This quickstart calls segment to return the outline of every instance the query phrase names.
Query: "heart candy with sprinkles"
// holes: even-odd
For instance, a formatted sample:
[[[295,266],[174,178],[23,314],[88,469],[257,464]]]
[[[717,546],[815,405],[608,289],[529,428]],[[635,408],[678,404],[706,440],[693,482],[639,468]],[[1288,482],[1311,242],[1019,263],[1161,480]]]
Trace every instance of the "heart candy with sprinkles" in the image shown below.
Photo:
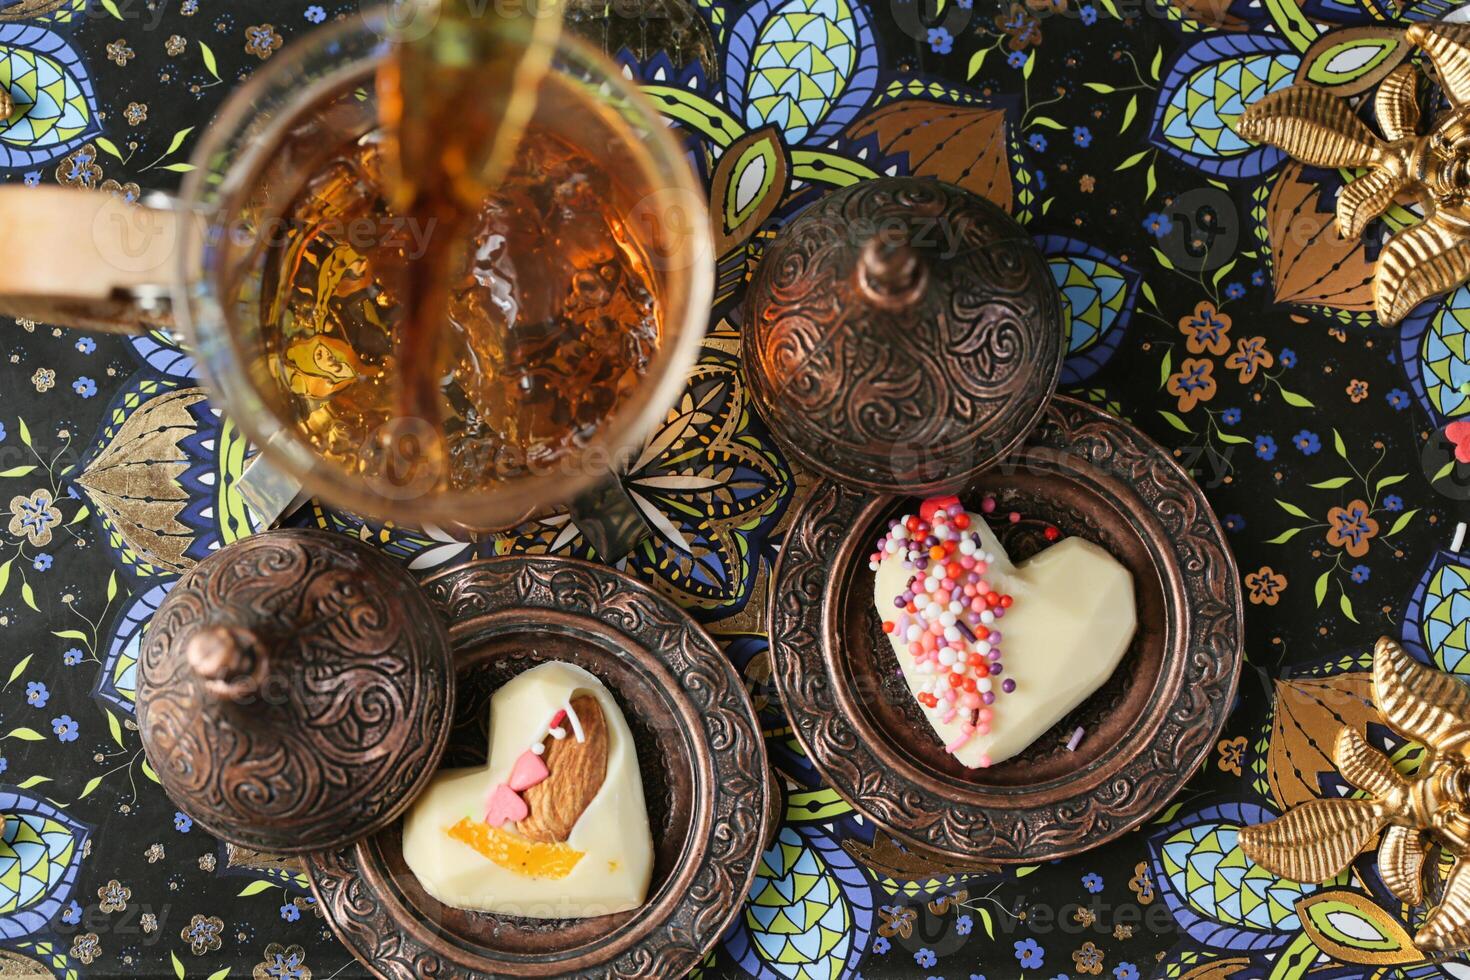
[[[995,720],[994,705],[998,695],[1016,691],[1013,679],[997,680],[1004,671],[1001,648],[1002,633],[996,625],[1013,603],[1013,597],[994,588],[986,577],[996,557],[984,550],[981,535],[971,528],[972,519],[956,496],[925,499],[918,513],[894,520],[870,557],[870,568],[876,571],[886,557],[899,557],[910,574],[903,592],[893,599],[895,614],[883,621],[883,630],[904,642],[923,680],[914,696],[927,708],[942,710],[944,723],[966,717],[959,736],[944,747],[952,755],[974,736],[988,734]],[[986,499],[984,510],[994,510],[994,499]],[[981,757],[981,767],[989,765],[989,757]]]

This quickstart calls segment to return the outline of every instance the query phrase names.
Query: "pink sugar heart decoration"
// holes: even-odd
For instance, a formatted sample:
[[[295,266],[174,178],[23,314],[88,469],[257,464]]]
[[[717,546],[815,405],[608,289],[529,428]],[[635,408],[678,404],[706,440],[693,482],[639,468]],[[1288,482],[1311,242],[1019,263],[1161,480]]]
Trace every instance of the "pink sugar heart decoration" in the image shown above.
[[[932,522],[937,511],[941,509],[946,509],[951,505],[960,503],[959,497],[952,495],[927,498],[922,504],[920,510],[920,518],[926,522]]]
[[[529,810],[527,805],[520,795],[507,784],[503,783],[496,785],[486,804],[485,822],[493,827],[500,827],[507,822],[517,822],[527,817]]]
[[[542,758],[530,750],[525,750],[516,761],[507,781],[509,788],[517,792],[523,792],[548,778],[550,772]]]
[[[1455,445],[1455,452],[1456,460],[1461,463],[1470,463],[1470,422],[1461,420],[1451,423],[1444,428],[1444,436]]]

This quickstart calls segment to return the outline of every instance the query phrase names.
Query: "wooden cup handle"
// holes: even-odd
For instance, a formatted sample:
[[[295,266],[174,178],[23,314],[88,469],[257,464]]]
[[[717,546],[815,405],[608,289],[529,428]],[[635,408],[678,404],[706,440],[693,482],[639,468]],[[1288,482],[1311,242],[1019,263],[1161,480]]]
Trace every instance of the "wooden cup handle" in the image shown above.
[[[115,194],[54,187],[9,186],[0,187],[0,253],[7,257],[0,265],[0,314],[27,318],[51,324],[115,332],[138,332],[172,325],[167,300],[178,266],[178,249],[185,247],[185,214],[177,209],[128,203]]]

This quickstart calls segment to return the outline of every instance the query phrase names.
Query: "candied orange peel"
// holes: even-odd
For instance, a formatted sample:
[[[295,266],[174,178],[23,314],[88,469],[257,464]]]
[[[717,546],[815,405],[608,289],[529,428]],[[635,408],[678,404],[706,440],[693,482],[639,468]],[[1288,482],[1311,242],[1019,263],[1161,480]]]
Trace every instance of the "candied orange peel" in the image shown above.
[[[560,879],[571,873],[585,854],[563,843],[544,843],[532,841],[472,819],[466,816],[446,831],[450,837],[471,847],[492,862],[512,872],[535,878]]]

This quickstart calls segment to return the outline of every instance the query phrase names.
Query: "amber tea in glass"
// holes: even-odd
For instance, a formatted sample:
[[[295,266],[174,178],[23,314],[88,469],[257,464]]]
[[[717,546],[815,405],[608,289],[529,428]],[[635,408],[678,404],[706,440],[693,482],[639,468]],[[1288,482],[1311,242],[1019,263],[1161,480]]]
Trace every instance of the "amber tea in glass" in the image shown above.
[[[617,209],[608,167],[544,122],[533,122],[524,133],[511,168],[451,242],[446,322],[440,327],[448,361],[436,372],[431,424],[443,437],[446,461],[435,478],[457,491],[482,487],[558,462],[589,439],[638,387],[660,345],[660,313],[648,260]],[[428,352],[401,349],[394,341],[407,327],[414,267],[432,253],[430,237],[446,234],[450,218],[416,220],[391,208],[382,165],[384,133],[377,129],[342,141],[284,209],[281,234],[260,254],[263,343],[270,373],[295,421],[324,458],[351,469],[373,467],[384,428],[400,417],[399,389],[414,366],[400,361]],[[427,465],[431,446],[388,445],[404,465]],[[560,96],[575,101],[576,93],[564,88]]]
[[[198,142],[179,198],[152,195],[141,205],[49,187],[0,192],[0,213],[23,217],[39,209],[53,225],[70,229],[64,262],[50,249],[31,249],[0,276],[4,308],[58,323],[126,331],[164,324],[181,332],[214,401],[279,473],[330,505],[404,523],[500,528],[604,490],[610,466],[634,451],[677,401],[698,351],[714,283],[706,202],[682,148],[657,110],[606,57],[569,36],[558,39],[518,153],[496,188],[449,223],[391,207],[381,166],[384,142],[374,81],[391,50],[391,30],[381,11],[363,14],[301,36],[232,94]],[[443,325],[432,342],[399,344],[406,292],[426,266],[415,255],[444,248]],[[426,379],[425,412],[407,416],[392,394],[403,379]],[[449,134],[456,118],[452,101],[433,116]]]
[[[580,484],[589,487],[630,444],[631,417],[646,429],[676,395],[668,359],[689,363],[703,315],[691,301],[701,294],[705,257],[686,240],[704,229],[703,202],[687,193],[687,165],[671,180],[666,127],[629,127],[637,97],[610,79],[564,68],[576,42],[561,40],[562,56],[539,82],[533,111],[505,170],[470,208],[447,195],[422,197],[405,208],[394,183],[394,133],[382,125],[371,77],[360,71],[324,86],[269,138],[273,150],[241,186],[248,234],[223,241],[233,303],[224,310],[238,322],[253,386],[291,430],[280,441],[304,444],[315,456],[378,495],[432,510],[447,496],[481,502],[494,493],[502,504],[491,517],[424,515],[471,526],[504,525]],[[424,297],[442,303],[424,328]],[[540,479],[541,501],[520,491]],[[442,105],[435,118],[453,124]]]

